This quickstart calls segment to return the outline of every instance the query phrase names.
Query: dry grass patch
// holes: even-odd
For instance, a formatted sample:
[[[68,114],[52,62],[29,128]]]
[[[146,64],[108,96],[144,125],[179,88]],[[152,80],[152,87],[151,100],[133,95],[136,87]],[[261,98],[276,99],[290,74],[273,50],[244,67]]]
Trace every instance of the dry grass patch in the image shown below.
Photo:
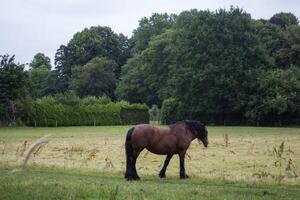
[[[193,177],[218,178],[229,180],[269,182],[277,182],[293,184],[300,184],[300,136],[299,134],[243,134],[217,133],[214,129],[209,137],[210,143],[208,148],[199,145],[197,141],[194,141],[189,149],[186,159],[186,166],[187,174]],[[76,168],[90,169],[108,172],[123,172],[125,168],[124,131],[120,137],[112,136],[93,135],[92,137],[82,137],[78,136],[49,138],[49,143],[41,147],[35,151],[29,161],[28,165],[34,165],[63,168],[65,169]],[[0,145],[0,165],[15,165],[20,155],[35,140],[17,141],[9,141],[1,140]],[[144,150],[138,159],[137,165],[137,169],[140,176],[147,175],[157,175],[162,165],[165,158],[164,156],[155,155]],[[177,156],[174,156],[167,171],[167,176],[179,176],[179,161]],[[282,152],[278,158],[278,151]],[[283,148],[279,146],[284,142]],[[252,129],[248,127],[250,133]]]

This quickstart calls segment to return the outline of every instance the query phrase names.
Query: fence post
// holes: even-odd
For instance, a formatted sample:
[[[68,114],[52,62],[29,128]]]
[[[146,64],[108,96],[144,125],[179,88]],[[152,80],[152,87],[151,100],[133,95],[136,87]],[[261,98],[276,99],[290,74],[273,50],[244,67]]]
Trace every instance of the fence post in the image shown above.
[[[96,126],[96,120],[94,118],[94,126]]]
[[[57,126],[57,119],[56,121],[56,128]]]
[[[37,125],[36,120],[34,120],[34,125],[36,128]]]

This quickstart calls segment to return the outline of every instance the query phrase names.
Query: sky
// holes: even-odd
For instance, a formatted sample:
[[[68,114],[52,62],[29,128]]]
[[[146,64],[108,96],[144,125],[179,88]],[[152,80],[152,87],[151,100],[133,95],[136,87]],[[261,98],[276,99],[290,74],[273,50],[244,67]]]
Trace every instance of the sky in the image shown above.
[[[252,18],[259,19],[268,19],[274,14],[280,12],[291,12],[300,18],[300,0],[194,0],[95,0],[0,0],[0,55],[6,54],[15,55],[15,60],[20,63],[29,63],[37,52],[41,52],[50,57],[53,64],[56,51],[63,43],[65,46],[75,33],[80,31],[87,27],[100,25],[111,27],[114,32],[118,33],[122,33],[130,37],[134,29],[138,27],[138,21],[143,17],[149,17],[154,13],[180,13],[181,11],[193,9],[215,11],[220,8],[224,8],[228,9],[232,5],[241,8],[251,14]]]

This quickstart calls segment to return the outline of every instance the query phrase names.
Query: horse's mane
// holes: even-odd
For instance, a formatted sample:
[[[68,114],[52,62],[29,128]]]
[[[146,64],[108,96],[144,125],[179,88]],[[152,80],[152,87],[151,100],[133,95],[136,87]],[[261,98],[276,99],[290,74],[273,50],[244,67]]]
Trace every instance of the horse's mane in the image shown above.
[[[173,124],[169,125],[170,129],[172,129],[179,125],[180,124],[185,123],[192,133],[193,135],[197,136],[199,134],[204,134],[206,131],[205,127],[200,121],[190,120],[182,120],[184,121],[180,121]]]

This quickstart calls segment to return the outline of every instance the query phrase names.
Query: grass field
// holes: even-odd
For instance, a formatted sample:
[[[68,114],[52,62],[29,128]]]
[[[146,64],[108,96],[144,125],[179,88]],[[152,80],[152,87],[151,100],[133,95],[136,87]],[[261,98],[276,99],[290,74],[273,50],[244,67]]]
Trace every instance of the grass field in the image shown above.
[[[186,170],[191,179],[187,180],[178,180],[179,165],[177,156],[172,160],[167,171],[167,179],[160,180],[157,175],[164,159],[163,156],[154,155],[146,151],[142,153],[137,162],[138,173],[142,179],[140,182],[126,182],[123,178],[123,173],[125,166],[124,139],[129,126],[106,126],[101,127],[72,127],[50,128],[0,128],[0,199],[53,199],[92,199],[188,199],[248,199],[297,199],[300,194],[300,128],[227,127],[208,127],[210,143],[208,149],[194,141],[188,151],[186,162]],[[25,170],[19,171],[13,173],[13,169],[18,167],[17,159],[32,142],[46,134],[51,134],[49,143],[34,152]]]

